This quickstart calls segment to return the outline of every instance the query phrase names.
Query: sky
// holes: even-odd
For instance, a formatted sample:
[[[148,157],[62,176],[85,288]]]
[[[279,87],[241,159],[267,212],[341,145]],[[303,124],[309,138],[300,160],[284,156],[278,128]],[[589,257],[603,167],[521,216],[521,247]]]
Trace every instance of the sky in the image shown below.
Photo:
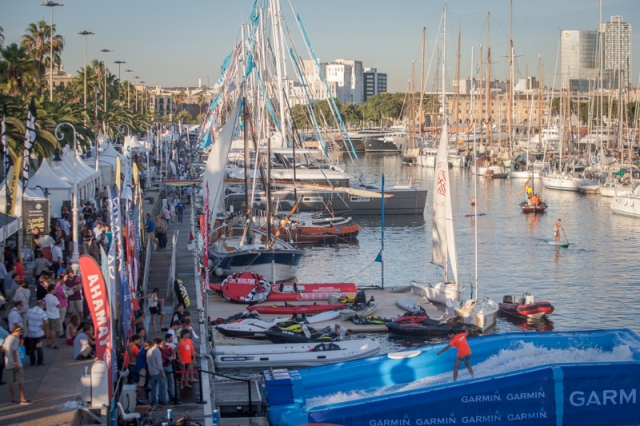
[[[150,86],[197,86],[200,78],[203,85],[214,83],[219,76],[221,63],[239,38],[241,24],[247,22],[254,0],[58,0],[65,5],[54,9],[56,32],[65,38],[66,43],[62,57],[65,70],[74,74],[84,65],[84,37],[76,34],[84,29],[96,33],[88,37],[87,58],[105,60],[101,49],[114,50],[106,56],[112,72],[118,73],[114,60],[126,61],[121,67],[121,79],[127,79],[124,69],[132,69],[131,77],[138,76]],[[429,72],[429,82],[434,80],[436,59],[429,68],[432,51],[442,46],[434,46],[438,38],[444,2],[436,0],[290,0],[300,14],[316,54],[323,63],[338,58],[361,60],[364,67],[372,67],[388,75],[388,91],[405,93],[411,73],[411,65],[414,60],[416,76],[420,73],[422,27],[427,29],[425,73]],[[545,71],[545,84],[550,86],[556,61],[560,30],[596,30],[599,17],[598,0],[513,0],[513,37],[516,55],[516,78],[536,73],[538,53],[541,57]],[[449,81],[455,77],[457,35],[461,30],[461,77],[470,76],[472,45],[475,51],[474,63],[478,63],[478,47],[481,42],[486,62],[487,30],[487,13],[491,11],[492,78],[508,78],[507,56],[509,47],[509,0],[450,0],[448,4],[447,25],[447,77]],[[0,0],[0,26],[4,27],[5,45],[19,40],[29,23],[44,19],[50,22],[50,8],[41,6],[40,0]],[[603,0],[603,21],[608,22],[613,14],[621,14],[624,20],[632,25],[632,60],[640,57],[640,0]],[[301,55],[307,58],[288,0],[280,0],[286,20]],[[631,81],[637,86],[638,74],[633,71]],[[428,83],[426,89],[433,90],[433,83]]]

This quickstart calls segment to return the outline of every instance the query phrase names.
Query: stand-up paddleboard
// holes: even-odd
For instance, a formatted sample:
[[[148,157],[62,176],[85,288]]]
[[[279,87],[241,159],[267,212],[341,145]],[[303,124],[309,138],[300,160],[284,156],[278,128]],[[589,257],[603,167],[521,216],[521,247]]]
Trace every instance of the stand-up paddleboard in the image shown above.
[[[396,300],[396,304],[401,308],[407,311],[412,312],[418,311],[423,308],[422,307],[415,299],[411,298],[403,298]]]
[[[570,244],[568,243],[558,243],[554,241],[549,241],[548,243],[551,245],[561,248],[568,248]]]
[[[473,217],[476,215],[472,214],[466,214],[463,216],[468,217]],[[477,216],[484,216],[487,214],[483,213],[477,213]]]

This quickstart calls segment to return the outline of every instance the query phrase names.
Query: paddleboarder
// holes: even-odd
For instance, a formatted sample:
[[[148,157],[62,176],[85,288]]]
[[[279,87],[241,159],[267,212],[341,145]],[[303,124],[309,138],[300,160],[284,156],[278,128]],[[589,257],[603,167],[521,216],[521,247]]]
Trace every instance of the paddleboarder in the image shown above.
[[[462,328],[464,332],[457,334],[451,329],[448,333],[448,338],[451,340],[447,346],[437,353],[437,356],[446,351],[454,345],[458,351],[456,360],[454,364],[453,379],[455,382],[457,379],[459,367],[463,361],[473,379],[474,374],[469,362],[471,355],[471,351],[467,341],[468,331],[465,325]]]
[[[562,229],[561,220],[562,219],[558,219],[556,223],[555,221],[554,228],[554,234],[555,242],[559,244],[561,242],[560,239],[560,230]]]

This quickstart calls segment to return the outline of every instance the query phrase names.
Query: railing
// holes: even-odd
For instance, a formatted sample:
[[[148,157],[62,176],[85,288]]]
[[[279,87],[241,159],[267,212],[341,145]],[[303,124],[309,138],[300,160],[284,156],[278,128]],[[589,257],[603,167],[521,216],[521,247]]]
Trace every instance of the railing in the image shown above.
[[[171,293],[175,279],[176,273],[177,242],[179,234],[179,230],[176,230],[172,237],[172,251],[169,270],[167,290],[165,296],[168,298],[171,294]],[[176,305],[174,297],[174,305]]]

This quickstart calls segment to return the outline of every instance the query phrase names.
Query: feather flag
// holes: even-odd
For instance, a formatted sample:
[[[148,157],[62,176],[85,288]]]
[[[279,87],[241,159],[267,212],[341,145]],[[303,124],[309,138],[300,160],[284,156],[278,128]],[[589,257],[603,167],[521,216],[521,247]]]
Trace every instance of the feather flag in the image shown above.
[[[22,173],[23,181],[23,192],[26,190],[29,177],[29,160],[33,145],[36,139],[36,130],[35,126],[36,116],[36,109],[33,97],[28,108],[28,114],[26,124],[26,128],[24,145]]]
[[[10,187],[9,182],[9,175],[10,161],[8,145],[6,137],[6,105],[7,104],[3,103],[3,108],[2,125],[1,136],[3,148],[3,170],[5,177],[5,214],[8,214],[8,209],[10,201],[10,197],[9,190]]]

